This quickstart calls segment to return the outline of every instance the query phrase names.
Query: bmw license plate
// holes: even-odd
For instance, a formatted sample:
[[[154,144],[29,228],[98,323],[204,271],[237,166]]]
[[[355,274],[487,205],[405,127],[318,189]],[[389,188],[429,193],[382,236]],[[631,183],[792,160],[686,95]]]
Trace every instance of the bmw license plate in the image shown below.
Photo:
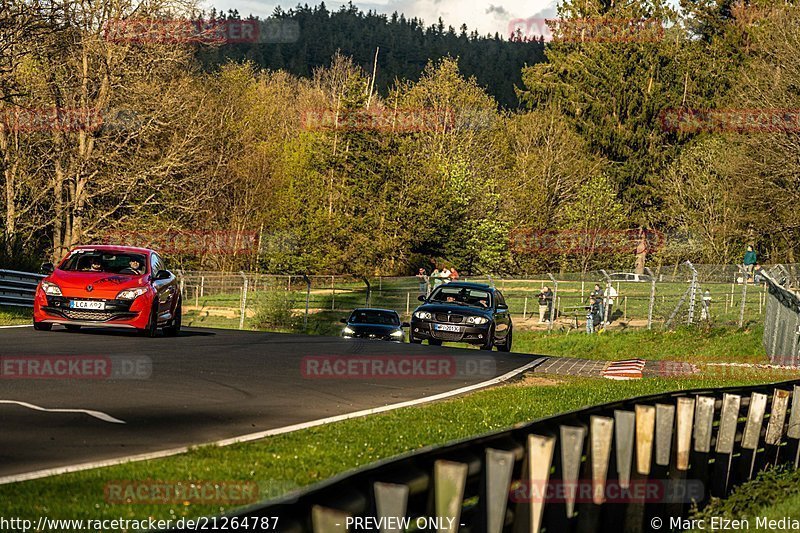
[[[455,332],[461,332],[461,326],[441,324],[434,324],[434,330],[440,331]]]
[[[104,310],[105,306],[105,302],[101,301],[90,301],[74,300],[70,302],[70,308],[77,309],[103,310]]]

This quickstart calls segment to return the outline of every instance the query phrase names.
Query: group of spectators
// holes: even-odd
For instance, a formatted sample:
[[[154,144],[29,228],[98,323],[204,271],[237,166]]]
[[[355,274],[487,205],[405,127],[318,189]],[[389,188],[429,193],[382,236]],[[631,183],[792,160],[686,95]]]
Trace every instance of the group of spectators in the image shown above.
[[[600,284],[595,284],[584,306],[587,310],[586,319],[586,330],[588,334],[594,333],[612,321],[614,303],[619,294],[610,282],[604,290]],[[432,290],[442,284],[459,279],[459,274],[455,267],[448,267],[443,264],[436,267],[429,275],[424,268],[420,268],[416,276],[419,281],[419,293],[427,296]],[[748,245],[743,260],[743,269],[748,277],[748,282],[760,283],[764,280],[763,273],[763,267],[758,263],[757,256],[752,245]],[[544,286],[537,296],[539,307],[539,324],[553,321],[553,292],[549,286]],[[701,308],[701,320],[710,320],[711,294],[709,290],[702,291]]]
[[[459,279],[459,274],[454,266],[448,267],[444,265],[440,265],[440,267],[436,266],[429,276],[424,268],[420,268],[416,276],[419,281],[419,291],[421,295],[427,295],[435,288],[445,283]]]
[[[601,288],[600,284],[595,284],[593,289],[588,298],[587,304],[586,327],[587,334],[592,334],[602,328],[613,320],[613,309],[618,293],[610,282],[605,289]]]
[[[618,293],[616,289],[610,283],[604,290],[599,284],[595,284],[594,288],[588,297],[584,307],[587,311],[586,320],[586,332],[592,334],[604,324],[610,322],[613,314],[613,309]],[[546,323],[553,320],[553,293],[549,286],[545,286],[537,296],[539,305],[539,323]]]

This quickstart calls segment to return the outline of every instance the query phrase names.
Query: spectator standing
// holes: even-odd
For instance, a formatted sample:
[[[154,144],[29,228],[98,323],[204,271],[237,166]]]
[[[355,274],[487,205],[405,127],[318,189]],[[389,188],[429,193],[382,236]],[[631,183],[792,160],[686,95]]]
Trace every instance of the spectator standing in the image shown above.
[[[604,311],[605,322],[610,323],[612,318],[613,312],[613,307],[618,294],[617,290],[614,288],[613,284],[609,284],[603,294],[605,303],[603,311]]]
[[[448,283],[451,279],[452,273],[447,267],[443,265],[442,268],[440,272],[440,276],[442,279],[444,283]]]
[[[754,283],[759,284],[764,281],[764,271],[763,266],[758,263],[755,264],[753,275],[754,273]]]
[[[597,331],[598,328],[602,328],[603,318],[603,301],[602,297],[597,297],[594,301],[592,308],[594,331]]]
[[[745,271],[748,276],[748,278],[752,277],[754,266],[757,262],[757,255],[752,245],[748,245],[743,261]]]
[[[419,281],[419,294],[425,296],[429,293],[430,287],[429,277],[426,272],[425,268],[419,268],[418,274],[416,276]]]
[[[549,322],[551,319],[552,306],[553,298],[553,294],[549,287],[545,286],[537,296],[539,303],[539,323],[545,323],[545,321]]]
[[[587,321],[586,326],[587,334],[593,334],[599,326],[602,319],[602,298],[590,296],[589,303],[587,307],[587,315],[586,317]]]
[[[434,268],[434,269],[430,276],[430,280],[433,289],[434,289],[443,283],[441,273],[438,268]]]
[[[593,290],[590,294],[590,302],[593,302],[596,298],[604,296],[603,295],[603,291],[600,285],[601,284],[595,284]]]
[[[589,302],[590,304],[594,303],[595,300],[599,298],[602,299],[603,297],[603,290],[600,285],[601,284],[595,284],[594,288],[590,294],[590,298]],[[595,326],[599,325],[595,322]]]
[[[701,316],[701,320],[706,320],[706,321],[710,319],[710,306],[712,298],[710,291],[707,288],[703,294],[702,301]]]
[[[452,267],[450,270],[450,279],[456,281],[459,279],[459,274],[455,267]]]

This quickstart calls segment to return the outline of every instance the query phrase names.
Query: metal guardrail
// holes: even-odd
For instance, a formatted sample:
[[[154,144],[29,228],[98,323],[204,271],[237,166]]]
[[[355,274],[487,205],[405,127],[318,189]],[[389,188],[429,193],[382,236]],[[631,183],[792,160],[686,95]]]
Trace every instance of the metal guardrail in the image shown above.
[[[342,533],[348,531],[378,531],[388,533],[414,530],[448,532],[482,532],[597,531],[604,530],[651,531],[657,523],[670,531],[670,517],[686,517],[693,503],[702,508],[711,496],[724,497],[735,487],[769,466],[786,463],[797,469],[800,458],[800,380],[776,384],[718,389],[701,389],[648,396],[591,407],[447,445],[428,448],[350,472],[279,499],[240,510],[227,518],[240,520],[270,517],[271,528],[284,532]]]
[[[28,307],[32,307],[35,293],[39,281],[45,277],[45,275],[17,271],[0,269],[0,305]]]

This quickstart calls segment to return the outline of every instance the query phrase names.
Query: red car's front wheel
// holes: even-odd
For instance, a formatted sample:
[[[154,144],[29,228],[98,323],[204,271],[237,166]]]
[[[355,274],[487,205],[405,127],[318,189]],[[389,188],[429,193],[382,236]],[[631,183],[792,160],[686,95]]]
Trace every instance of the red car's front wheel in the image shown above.
[[[158,330],[158,298],[156,297],[151,308],[149,320],[146,328],[141,332],[146,336],[152,338],[157,336]]]
[[[38,331],[50,331],[52,328],[52,324],[48,323],[40,322],[38,322],[34,320],[33,325],[34,329]]]

